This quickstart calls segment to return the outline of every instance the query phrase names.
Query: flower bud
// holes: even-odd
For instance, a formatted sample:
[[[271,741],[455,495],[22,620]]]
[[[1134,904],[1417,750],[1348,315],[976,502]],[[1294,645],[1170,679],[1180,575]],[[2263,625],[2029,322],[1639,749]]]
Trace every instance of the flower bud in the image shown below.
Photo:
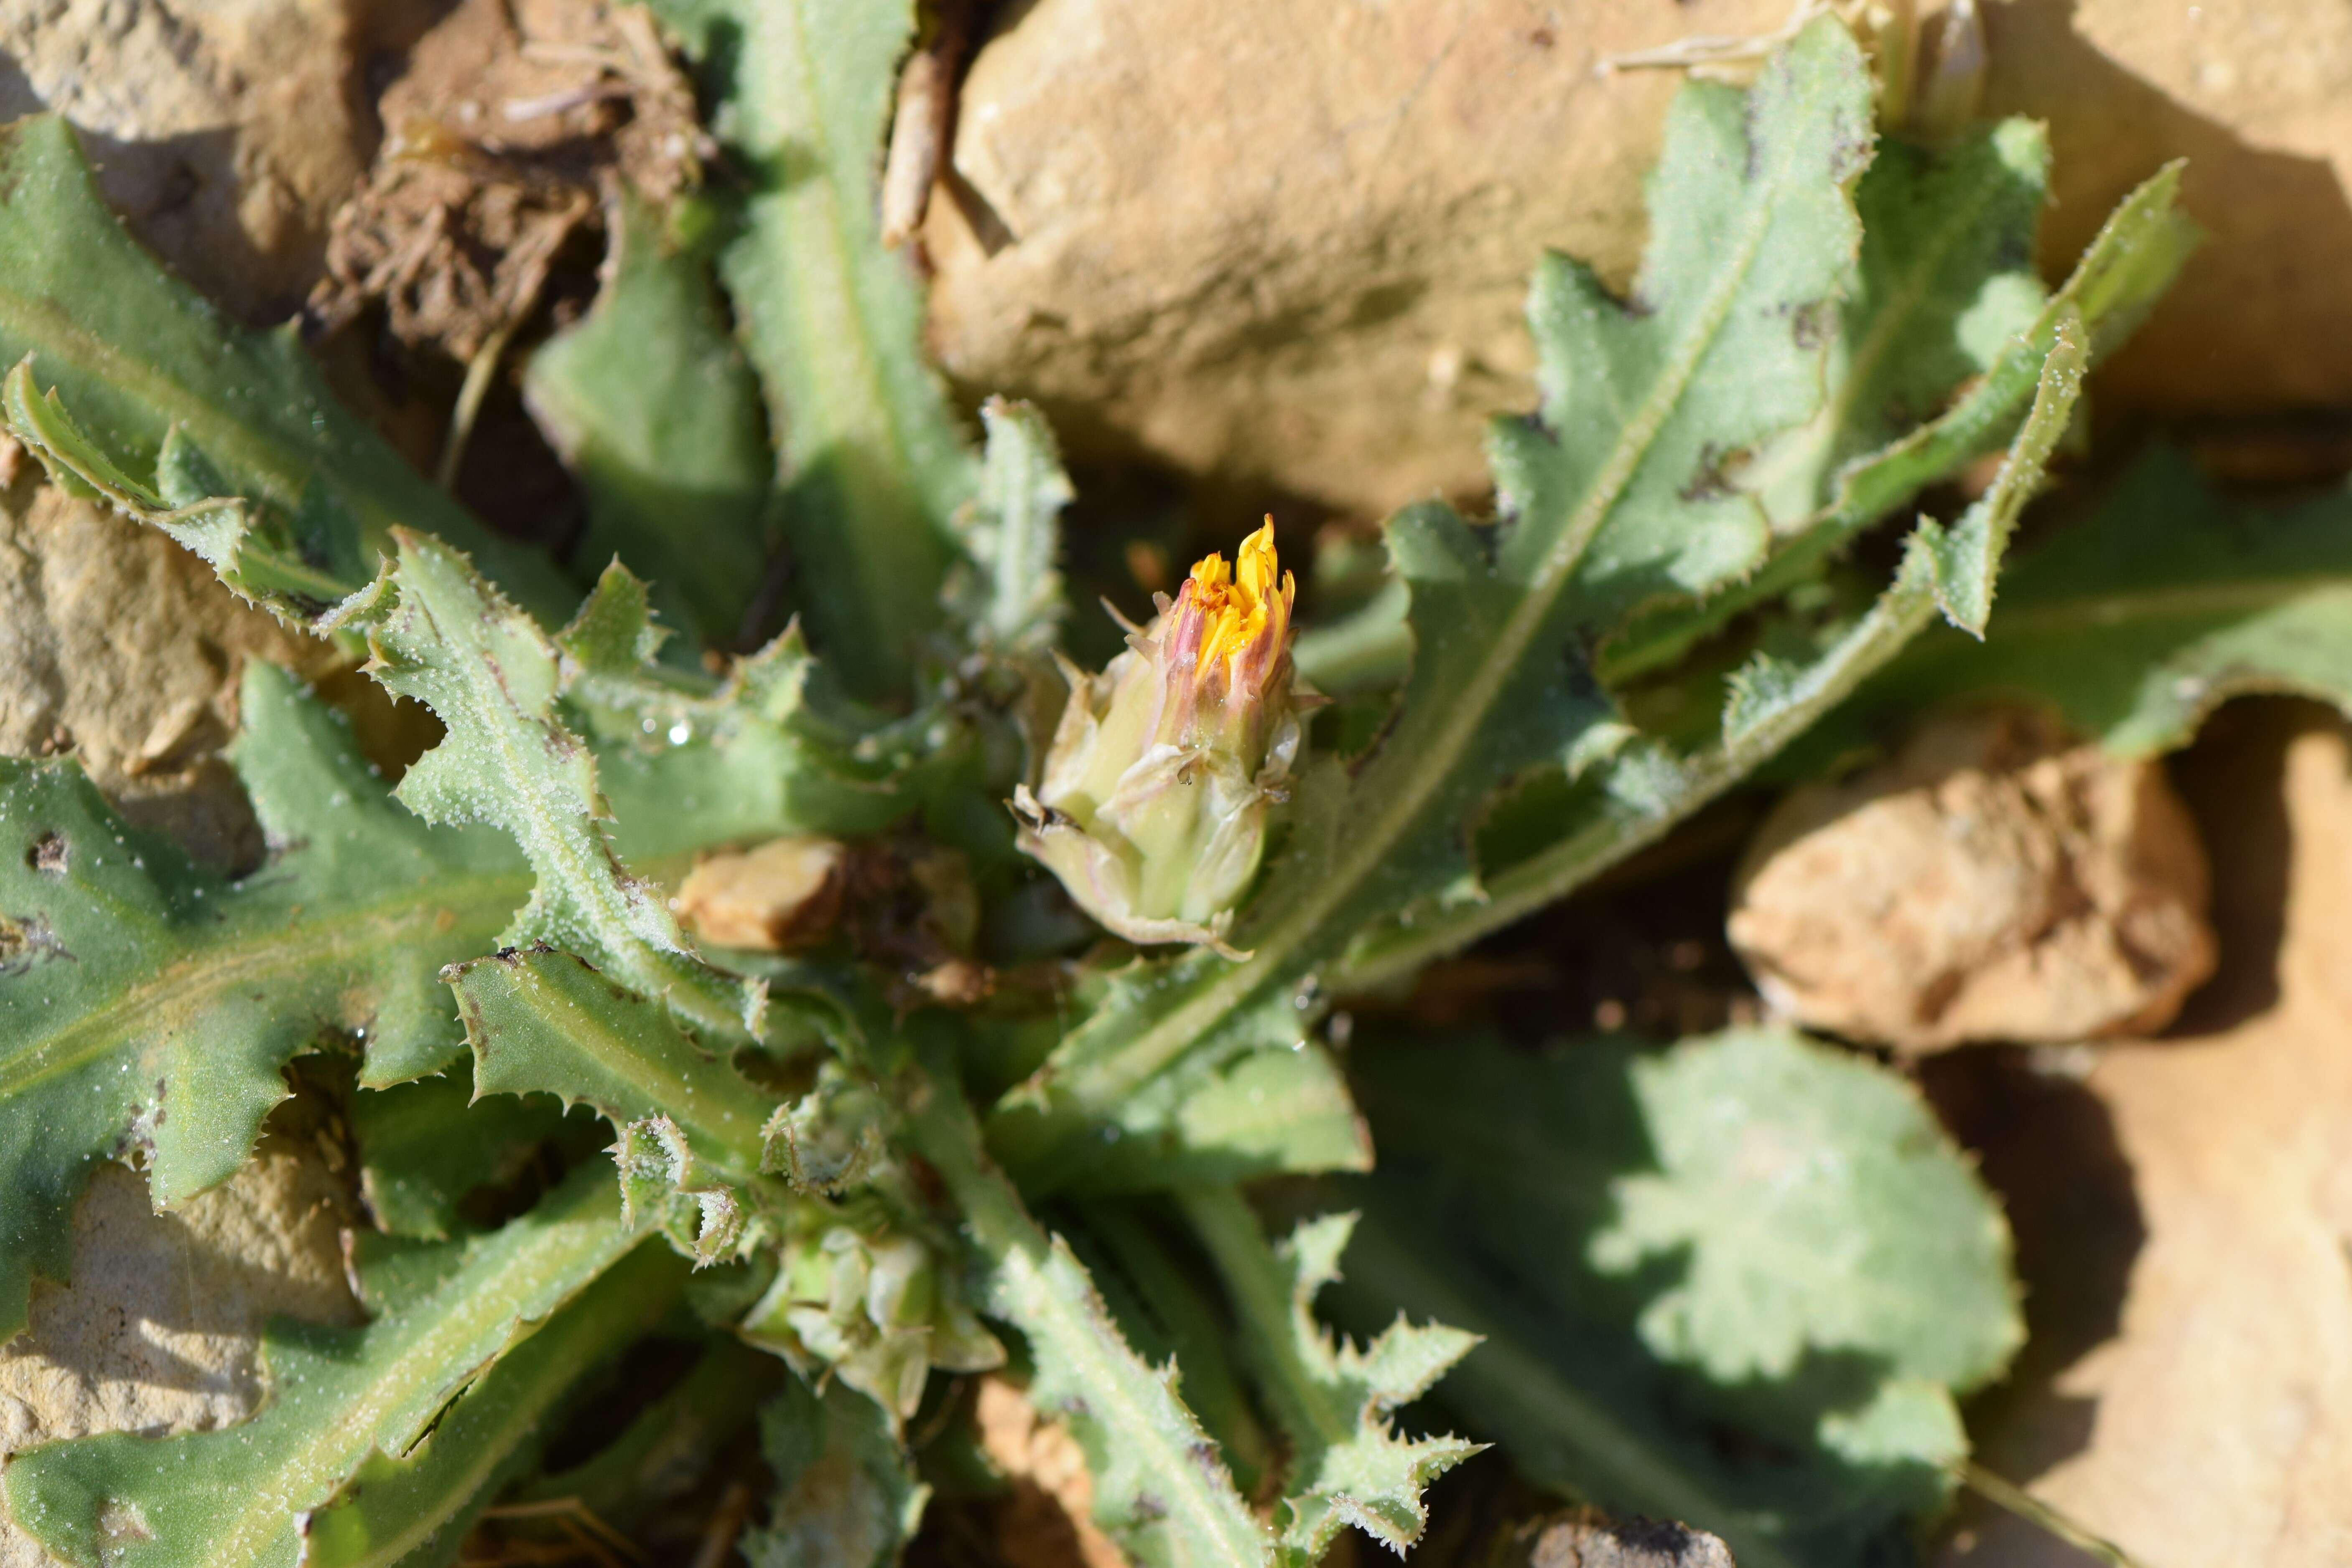
[[[793,1211],[774,1281],[740,1325],[748,1339],[780,1352],[793,1367],[811,1379],[831,1374],[878,1402],[896,1422],[915,1414],[929,1368],[963,1372],[988,1370],[1003,1363],[1003,1349],[962,1299],[952,1270],[936,1256],[931,1242],[898,1228],[871,1205],[804,1205]]]
[[[1148,628],[1129,631],[1128,649],[1096,677],[1062,663],[1071,691],[1035,792],[1015,792],[1022,849],[1051,869],[1079,905],[1111,931],[1138,943],[1188,942],[1229,950],[1222,939],[1262,859],[1270,808],[1284,799],[1302,747],[1300,708],[1290,654],[1294,579],[1279,572],[1270,521],[1241,545],[1234,570],[1216,553],[1198,563],[1174,599],[1158,595],[1159,615]]]

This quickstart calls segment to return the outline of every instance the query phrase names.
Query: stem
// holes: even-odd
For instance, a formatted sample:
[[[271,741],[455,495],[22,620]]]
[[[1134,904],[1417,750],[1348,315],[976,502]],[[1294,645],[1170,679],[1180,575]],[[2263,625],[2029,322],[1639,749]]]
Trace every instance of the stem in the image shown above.
[[[2141,1568],[2141,1564],[2124,1549],[1971,1459],[1960,1459],[1948,1468],[1953,1479],[2002,1510],[2040,1529],[2063,1542],[2114,1568]]]
[[[1479,1435],[1501,1439],[1524,1474],[1538,1483],[1605,1500],[1609,1507],[1693,1521],[1720,1531],[1740,1516],[1739,1509],[1691,1480],[1686,1470],[1526,1346],[1531,1339],[1471,1302],[1456,1279],[1426,1261],[1437,1252],[1403,1245],[1386,1224],[1360,1226],[1348,1252],[1349,1274],[1339,1289],[1389,1313],[1400,1310],[1486,1336],[1450,1374],[1445,1387],[1459,1394],[1461,1408],[1480,1410],[1490,1431]],[[1741,1531],[1736,1546],[1740,1568],[1801,1568],[1760,1531]]]
[[[1376,990],[1574,891],[1599,873],[1658,839],[1763,763],[1901,651],[1933,618],[1936,604],[1931,584],[1908,581],[1908,573],[1811,673],[1802,699],[1781,706],[1758,725],[1709,749],[1679,770],[1683,785],[1669,802],[1642,814],[1612,802],[1550,846],[1487,879],[1485,900],[1437,911],[1410,926],[1390,925],[1353,949],[1332,979],[1335,992]]]
[[[1176,1194],[1179,1204],[1217,1266],[1228,1297],[1239,1317],[1244,1347],[1282,1426],[1298,1447],[1333,1447],[1349,1439],[1356,1424],[1353,1413],[1338,1409],[1299,1359],[1290,1286],[1252,1210],[1234,1186],[1186,1188]]]
[[[1173,1391],[1173,1379],[1148,1366],[1120,1336],[1087,1276],[1066,1243],[1049,1237],[1027,1211],[1014,1187],[983,1153],[977,1125],[950,1075],[935,1073],[909,1094],[908,1129],[916,1148],[940,1176],[963,1218],[965,1234],[986,1275],[987,1308],[1026,1336],[1036,1369],[1031,1393],[1041,1411],[1067,1421],[1086,1449],[1095,1480],[1097,1521],[1131,1539],[1145,1531],[1168,1532],[1172,1558],[1199,1568],[1265,1568],[1272,1548],[1264,1528],[1245,1506],[1202,1427]]]
[[[1250,1407],[1225,1352],[1231,1333],[1193,1279],[1188,1277],[1128,1205],[1103,1202],[1080,1205],[1087,1230],[1107,1249],[1114,1265],[1130,1279],[1146,1305],[1139,1307],[1167,1335],[1182,1372],[1186,1402],[1221,1440],[1236,1479],[1248,1495],[1257,1495],[1259,1482],[1275,1466],[1275,1456],[1255,1414]]]

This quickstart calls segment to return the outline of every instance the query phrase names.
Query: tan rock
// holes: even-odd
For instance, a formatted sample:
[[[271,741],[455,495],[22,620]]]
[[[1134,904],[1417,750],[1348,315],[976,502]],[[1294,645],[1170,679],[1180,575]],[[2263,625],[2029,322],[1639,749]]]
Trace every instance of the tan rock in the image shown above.
[[[817,836],[793,836],[774,839],[748,851],[727,851],[706,856],[693,868],[672,901],[672,908],[700,939],[719,946],[779,952],[810,945],[828,936],[841,915],[850,851],[839,841]]]
[[[1482,492],[1484,418],[1534,404],[1522,305],[1527,277],[1545,247],[1589,259],[1613,280],[1631,277],[1645,229],[1640,191],[1677,77],[1665,71],[1596,73],[1602,58],[1704,35],[1762,35],[1789,16],[1788,0],[1404,0],[1336,7],[1308,0],[1038,0],[1014,8],[976,57],[965,84],[947,195],[930,205],[931,329],[945,367],[970,395],[1002,390],[1046,405],[1079,458],[1145,457],[1222,484],[1273,484],[1339,507],[1376,514],[1430,491]],[[2051,121],[2057,183],[2042,258],[2061,276],[2117,198],[2173,156],[2190,158],[2186,205],[2212,237],[2135,346],[2099,382],[2102,409],[2227,414],[2352,401],[2352,292],[2338,282],[2352,233],[2342,182],[2352,166],[2352,14],[2335,0],[1988,0],[1986,110]]]
[[[350,0],[9,0],[0,5],[0,120],[47,108],[63,113],[82,133],[108,198],[138,234],[198,288],[240,318],[281,321],[298,310],[322,256],[329,218],[365,167],[376,133],[355,92],[364,12],[400,8]]]
[[[271,1139],[239,1173],[170,1215],[153,1213],[142,1178],[118,1164],[101,1163],[76,1212],[70,1284],[35,1282],[28,1330],[0,1348],[0,1458],[43,1442],[109,1430],[160,1435],[217,1428],[248,1416],[264,1393],[257,1339],[266,1321],[281,1313],[322,1322],[354,1324],[362,1316],[345,1280],[339,1231],[351,1216],[347,1194],[319,1156],[283,1139]],[[45,1568],[52,1560],[0,1512],[0,1568]]]
[[[1592,1510],[1580,1510],[1550,1519],[1532,1521],[1516,1530],[1496,1557],[1496,1568],[1735,1568],[1731,1552],[1720,1538],[1675,1522],[1612,1519]]]
[[[0,497],[0,754],[43,755],[70,752],[132,820],[176,837],[198,858],[221,868],[250,865],[262,852],[258,829],[242,789],[217,752],[236,731],[236,680],[244,658],[263,657],[313,675],[342,661],[329,644],[294,633],[228,594],[206,565],[163,535],[47,486],[22,482]]]
[[[2156,762],[2113,760],[2093,747],[2066,748],[2055,729],[2032,715],[2003,710],[1930,721],[1893,760],[1847,781],[1800,787],[1767,818],[1738,876],[1727,934],[1769,1005],[1806,1026],[1916,1053],[1983,1040],[2061,1043],[2160,1028],[2213,969],[2214,943],[2206,918],[2208,871],[2195,827]]]
[[[1012,1568],[1129,1568],[1125,1553],[1092,1521],[1093,1482],[1081,1447],[1061,1424],[1043,1421],[1023,1388],[992,1373],[979,1380],[973,1416],[982,1451],[1013,1489],[998,1511],[996,1551]]]
[[[2352,746],[2339,720],[2284,703],[2202,752],[2221,777],[2188,780],[2214,848],[2224,967],[2172,1038],[2102,1047],[2070,1101],[2045,1089],[2036,1098],[2065,1113],[2024,1115],[2018,1095],[1996,1113],[1985,1168],[2006,1193],[2019,1237],[2033,1331],[2015,1383],[1971,1415],[1982,1462],[2152,1568],[2337,1568],[2352,1553],[2352,1310],[2347,1310],[2346,1258],[2352,1247]],[[1939,1561],[1943,1568],[2074,1568],[2089,1560],[2015,1518],[1971,1502]]]
[[[1528,273],[1547,244],[1589,258],[1619,279],[1632,275],[1642,237],[1640,186],[1675,80],[1656,71],[1595,76],[1601,58],[1696,32],[1763,32],[1786,17],[1785,0],[1614,0],[1563,5],[1538,0],[1409,0],[1341,6],[1279,0],[1037,0],[979,51],[963,87],[949,200],[933,201],[925,239],[935,266],[931,323],[943,364],[962,384],[1039,400],[1078,456],[1129,450],[1225,480],[1273,482],[1344,505],[1377,511],[1431,490],[1475,491],[1486,485],[1479,435],[1487,414],[1529,404],[1533,361],[1521,318]]]
[[[1998,0],[1983,7],[1988,42],[1987,112],[2029,114],[2049,122],[2053,150],[2053,204],[2043,230],[2043,270],[2054,273],[2071,261],[2116,200],[2167,159],[2187,157],[2184,205],[2210,237],[2158,312],[2097,384],[2105,405],[2178,415],[2224,415],[2340,404],[2352,397],[2352,362],[2330,348],[2352,335],[2352,291],[2343,288],[2341,258],[2352,251],[2352,215],[2345,187],[2352,173],[2352,10],[2333,0]]]

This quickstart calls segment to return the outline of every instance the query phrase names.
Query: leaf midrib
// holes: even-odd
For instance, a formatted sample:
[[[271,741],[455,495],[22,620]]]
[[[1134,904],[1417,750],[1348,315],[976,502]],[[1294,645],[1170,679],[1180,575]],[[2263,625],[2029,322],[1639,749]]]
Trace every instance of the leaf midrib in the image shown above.
[[[1924,252],[1857,348],[1829,409],[1831,431],[1843,431],[1862,394],[1900,333],[1927,297],[1945,260],[1992,201],[1996,189],[1988,180],[1976,185],[1973,199],[1957,205]]]
[[[287,925],[241,941],[205,945],[27,1049],[0,1060],[0,1103],[27,1093],[142,1037],[169,1031],[163,1019],[193,1017],[231,987],[300,973],[307,969],[390,944],[409,925],[435,926],[442,911],[457,909],[459,927],[501,920],[530,885],[527,872],[472,875],[434,881],[430,899],[406,889],[325,921],[296,920],[289,910]]]
[[[131,358],[73,325],[50,300],[0,287],[0,317],[27,341],[91,376],[163,412],[167,425],[176,425],[194,433],[199,449],[261,479],[272,500],[289,508],[299,504],[299,476],[314,466],[252,426],[219,416],[214,404],[194,395],[184,383],[163,374],[154,361]],[[394,521],[393,513],[365,489],[338,486],[342,498],[361,512],[370,536],[381,538]],[[242,353],[235,356],[239,369],[247,368]]]
[[[527,966],[518,971],[530,984],[562,1005],[569,1018],[563,1038],[646,1105],[678,1122],[699,1159],[729,1166],[725,1173],[743,1181],[758,1173],[761,1152],[757,1139],[773,1103],[761,1100],[755,1087],[722,1061],[706,1063],[715,1081],[699,1084],[683,1068],[665,1063],[657,1055],[638,1049],[609,1019],[589,1009],[575,1007],[561,987],[548,984]],[[482,1079],[482,1092],[555,1092],[571,1103],[576,1097],[557,1074],[546,1074],[528,1085],[507,1086],[526,1074],[502,1073]],[[720,1111],[731,1110],[749,1128],[748,1142],[701,1114],[706,1099],[736,1100],[731,1108],[721,1102]],[[618,1128],[644,1113],[614,1103],[597,1103],[603,1092],[593,1089],[581,1097]],[[710,1159],[714,1149],[724,1152],[723,1162]]]
[[[1254,957],[1219,976],[1202,994],[1145,1030],[1108,1062],[1070,1075],[1079,1097],[1115,1098],[1169,1064],[1261,985],[1283,973],[1294,955],[1385,861],[1389,852],[1448,782],[1599,530],[1609,518],[1704,360],[1746,282],[1775,219],[1794,148],[1784,150],[1770,182],[1761,187],[1733,251],[1734,262],[1703,302],[1689,330],[1613,447],[1610,458],[1492,645],[1463,699],[1451,706],[1446,723],[1424,755],[1433,760],[1410,773],[1365,833],[1350,837],[1356,851],[1274,930],[1256,941]]]
[[[459,688],[475,717],[474,734],[494,749],[499,767],[509,786],[501,795],[521,803],[516,826],[527,859],[538,874],[534,893],[551,889],[583,915],[604,957],[628,971],[623,977],[702,1026],[737,1032],[740,1026],[725,1010],[713,1011],[696,975],[664,961],[666,954],[636,931],[619,904],[618,863],[594,821],[550,805],[520,747],[524,732],[550,733],[555,721],[527,713],[514,700],[493,651],[451,636],[426,596],[410,597],[438,647],[458,652]],[[603,868],[587,862],[597,847],[603,847]],[[591,757],[584,742],[572,739]]]
[[[628,1238],[616,1214],[594,1224],[568,1215],[551,1225],[526,1247],[480,1259],[461,1277],[470,1286],[488,1279],[492,1287],[466,1303],[474,1310],[451,1311],[446,1303],[457,1279],[404,1310],[424,1331],[406,1341],[387,1367],[368,1382],[368,1393],[279,1470],[280,1491],[261,1484],[249,1489],[254,1504],[239,1512],[209,1560],[215,1564],[259,1563],[294,1519],[326,1500],[316,1494],[321,1482],[339,1484],[380,1447],[389,1453],[409,1434],[383,1430],[425,1388],[440,1394],[466,1385],[610,1265]],[[449,1372],[457,1353],[483,1336],[501,1316],[508,1323],[501,1343],[487,1359]],[[533,1295],[583,1265],[589,1271],[557,1300],[541,1303]]]
[[[2000,604],[1999,629],[2004,641],[2160,620],[2191,621],[2225,618],[2286,605],[2299,597],[2352,590],[2352,574],[2330,574],[2322,575],[2280,576],[2127,591],[2093,595],[2054,596],[2045,601],[2019,603],[2014,595]]]

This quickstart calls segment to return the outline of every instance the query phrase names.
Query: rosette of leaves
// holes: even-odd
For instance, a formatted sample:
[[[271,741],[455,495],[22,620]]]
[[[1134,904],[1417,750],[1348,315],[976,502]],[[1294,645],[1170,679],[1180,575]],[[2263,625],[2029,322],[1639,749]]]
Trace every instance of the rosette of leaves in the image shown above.
[[[1374,1151],[1317,1023],[1338,988],[1392,981],[1617,862],[1770,759],[1938,616],[1983,635],[2008,535],[2070,417],[2084,371],[2160,289],[2185,247],[2165,174],[2126,202],[2065,286],[2049,293],[2021,269],[2042,191],[2039,133],[2010,124],[1937,153],[1877,146],[1864,60],[1835,20],[1810,23],[1745,91],[1696,83],[1677,98],[1652,194],[1653,245],[1630,304],[1567,259],[1541,263],[1530,306],[1544,403],[1494,433],[1499,520],[1422,504],[1389,522],[1395,679],[1370,742],[1307,773],[1235,917],[1233,948],[1074,976],[1090,1008],[1040,1054],[994,1015],[908,1000],[898,956],[854,937],[793,958],[704,951],[672,916],[658,881],[701,852],[789,833],[914,836],[974,864],[985,940],[1024,898],[1001,802],[1020,784],[1018,703],[1062,624],[1055,519],[1069,490],[1034,412],[996,405],[975,453],[919,353],[916,280],[875,233],[874,163],[912,5],[674,0],[663,5],[738,171],[708,248],[666,247],[652,213],[626,205],[612,290],[531,372],[532,391],[622,561],[590,585],[483,531],[327,398],[295,343],[232,328],[123,237],[62,123],[26,121],[0,138],[0,323],[7,426],[61,484],[170,532],[240,594],[351,649],[382,687],[430,707],[445,734],[394,786],[369,772],[325,708],[269,670],[248,671],[239,761],[272,847],[252,876],[215,878],[125,826],[68,760],[0,766],[0,1330],[20,1327],[32,1279],[65,1273],[70,1207],[96,1160],[137,1159],[167,1205],[236,1169],[302,1051],[355,1051],[362,1156],[387,1236],[353,1244],[373,1321],[341,1337],[274,1332],[257,1414],[217,1434],[73,1440],[15,1458],[2,1486],[14,1521],[72,1563],[440,1562],[499,1496],[531,1489],[541,1433],[687,1289],[727,1334],[781,1352],[798,1374],[761,1420],[780,1488],[756,1539],[764,1556],[866,1567],[895,1556],[926,1495],[898,1435],[929,1378],[1016,1350],[1032,1400],[1086,1451],[1097,1523],[1141,1563],[1223,1568],[1315,1559],[1349,1526],[1402,1550],[1423,1528],[1425,1484],[1475,1445],[1400,1431],[1395,1415],[1465,1356],[1484,1309],[1342,1342],[1316,1318],[1352,1232],[1328,1216],[1273,1243],[1235,1184],[1261,1175],[1365,1170]],[[1083,1195],[1120,1236],[1167,1224],[1171,1194],[1215,1268],[1191,1319],[1230,1321],[1247,1395],[1202,1352],[1154,1365],[1036,1202]],[[758,607],[740,577],[786,540],[803,621],[716,674],[664,645],[645,579],[687,556],[737,564],[664,583],[708,632]],[[1916,522],[1891,580],[1843,595],[1844,545],[2006,442],[2001,474],[1958,519]],[[1569,1432],[1601,1387],[1491,1426],[1530,1474],[1598,1491]],[[1793,1128],[1877,1159],[1915,1134],[1874,1068],[1845,1062],[1853,1122]],[[1686,1239],[1706,1170],[1669,1167],[1622,1230],[1627,1268]],[[1657,1320],[1658,1354],[1717,1373],[1730,1365],[1714,1279]],[[1244,1499],[1213,1435],[1253,1431],[1252,1399],[1288,1440],[1263,1514]],[[562,1168],[522,1215],[477,1227],[463,1199],[526,1147]],[[1828,1203],[1753,1217],[1793,1272],[1858,1218]],[[1837,1441],[1909,1453],[1902,1422],[1948,1408],[1924,1395],[1858,1415]],[[1964,1362],[1903,1367],[1906,1388],[1960,1388],[1997,1365],[2007,1341],[1978,1333]],[[648,374],[701,412],[681,424],[614,345],[658,329],[673,359]],[[572,1472],[624,1483],[649,1442],[632,1428]],[[583,1105],[612,1127],[614,1153],[583,1152],[554,1112]],[[976,1104],[966,1088],[1024,1050],[1036,1071]],[[478,1106],[433,1081],[464,1046]],[[1982,1217],[1970,1177],[1943,1172],[1940,1203]],[[1696,727],[1650,721],[1677,692]],[[1381,1201],[1357,1245],[1394,1234]],[[1969,1277],[2006,1289],[1993,1253]]]

